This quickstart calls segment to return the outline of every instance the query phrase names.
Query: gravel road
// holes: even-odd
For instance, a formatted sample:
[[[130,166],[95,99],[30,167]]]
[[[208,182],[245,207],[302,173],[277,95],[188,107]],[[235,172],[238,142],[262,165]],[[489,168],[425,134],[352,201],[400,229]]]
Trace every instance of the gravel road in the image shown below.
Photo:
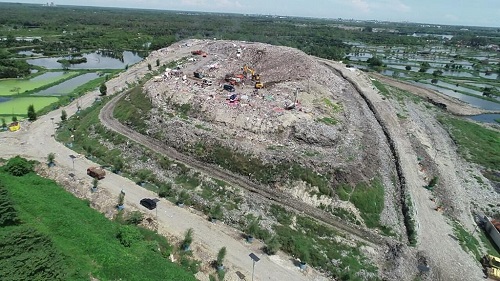
[[[441,213],[434,210],[436,204],[430,200],[431,195],[428,190],[423,188],[427,183],[419,172],[418,156],[412,147],[410,139],[411,135],[405,128],[401,126],[393,106],[389,101],[384,99],[373,86],[368,76],[363,73],[346,69],[343,64],[332,62],[328,63],[336,69],[354,85],[356,86],[373,106],[374,112],[387,131],[394,145],[407,191],[411,194],[418,227],[418,242],[417,249],[421,255],[425,256],[433,271],[433,280],[481,280],[483,274],[480,266],[473,256],[464,251],[453,237],[453,230],[447,218]],[[438,144],[432,149],[449,149],[449,145],[438,140],[443,132],[433,135],[427,135],[436,141],[430,145]],[[439,157],[438,165],[444,169],[454,167],[453,158]],[[452,184],[456,176],[448,173],[447,178]],[[453,194],[458,195],[460,190],[456,189]]]

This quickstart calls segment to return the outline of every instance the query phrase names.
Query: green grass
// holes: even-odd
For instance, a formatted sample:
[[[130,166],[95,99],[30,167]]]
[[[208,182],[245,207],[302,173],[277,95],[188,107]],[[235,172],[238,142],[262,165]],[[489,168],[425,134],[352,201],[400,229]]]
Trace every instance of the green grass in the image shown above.
[[[461,225],[457,222],[453,220],[452,226],[453,224],[453,228],[454,234],[458,240],[460,245],[465,251],[469,252],[479,261],[483,255],[482,256],[481,249],[481,248],[479,244],[479,241]]]
[[[10,116],[14,115],[19,116],[27,116],[27,109],[29,105],[33,104],[36,111],[38,111],[60,100],[56,97],[24,97],[20,98],[15,98],[6,102],[0,103],[0,116]]]
[[[328,117],[324,117],[322,118],[315,119],[319,122],[321,122],[328,125],[335,125],[339,122],[333,118]]]
[[[131,127],[140,132],[145,132],[147,126],[144,120],[148,118],[146,117],[152,108],[151,102],[142,91],[142,86],[140,85],[131,89],[127,95],[118,102],[112,115],[122,123],[128,123]]]
[[[177,265],[170,262],[167,258],[171,248],[164,238],[144,229],[139,229],[140,239],[132,243],[130,247],[123,246],[117,238],[118,230],[123,227],[118,222],[110,221],[100,213],[88,207],[88,203],[74,197],[51,180],[42,178],[32,173],[19,178],[0,172],[0,181],[7,189],[18,211],[18,215],[24,225],[33,228],[38,232],[49,237],[54,245],[62,254],[67,267],[65,280],[89,280],[89,275],[101,280],[196,280],[191,274]],[[1,234],[16,230],[19,225],[0,229]]]
[[[371,184],[362,183],[358,183],[351,193],[350,200],[356,207],[360,212],[361,217],[364,219],[366,225],[372,228],[376,227],[380,227],[380,216],[382,211],[384,207],[384,187],[381,181],[376,179],[369,183]]]
[[[372,80],[373,85],[377,88],[384,97],[390,97],[389,91],[388,90],[380,81],[376,80]]]
[[[79,72],[66,72],[61,75],[56,77],[52,77],[45,79],[37,79],[33,82],[33,78],[29,79],[4,79],[0,80],[0,96],[6,96],[17,95],[17,88],[19,88],[19,94],[39,88],[43,87],[47,85],[51,84],[79,75]]]
[[[488,129],[474,123],[457,118],[447,117],[440,117],[438,121],[444,124],[453,139],[458,146],[459,153],[467,160],[491,169],[499,169],[500,157],[500,133],[494,130]]]

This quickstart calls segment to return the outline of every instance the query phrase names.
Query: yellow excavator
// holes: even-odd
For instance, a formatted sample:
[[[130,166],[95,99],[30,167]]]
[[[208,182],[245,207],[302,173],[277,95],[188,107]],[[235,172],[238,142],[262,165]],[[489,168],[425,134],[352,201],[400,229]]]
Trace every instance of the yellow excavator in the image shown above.
[[[243,69],[243,73],[246,75],[248,73],[250,73],[252,78],[252,81],[256,81],[255,86],[256,89],[260,89],[264,87],[264,85],[260,80],[260,75],[256,73],[254,69],[253,69],[247,65],[244,65]]]
[[[254,69],[250,68],[248,65],[244,65],[243,70],[245,75],[247,74],[245,73],[250,73],[253,81],[260,81],[260,75],[256,73]]]

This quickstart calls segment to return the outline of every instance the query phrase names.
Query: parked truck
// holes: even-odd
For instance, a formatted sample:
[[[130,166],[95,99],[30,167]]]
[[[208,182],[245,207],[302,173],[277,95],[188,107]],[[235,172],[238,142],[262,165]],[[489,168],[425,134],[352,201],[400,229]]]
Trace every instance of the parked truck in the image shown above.
[[[486,216],[484,216],[483,221],[485,230],[491,238],[491,240],[495,243],[498,248],[500,248],[500,221],[498,220],[492,219]]]
[[[96,178],[99,180],[103,179],[105,177],[106,173],[104,169],[100,167],[89,167],[87,170],[87,175],[92,176],[90,177]]]

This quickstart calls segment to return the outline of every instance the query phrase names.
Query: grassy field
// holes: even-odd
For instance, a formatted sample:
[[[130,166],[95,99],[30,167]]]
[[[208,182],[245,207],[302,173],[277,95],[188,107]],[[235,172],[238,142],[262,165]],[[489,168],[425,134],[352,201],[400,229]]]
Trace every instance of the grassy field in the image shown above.
[[[37,111],[49,105],[58,101],[59,99],[56,97],[23,97],[21,98],[17,98],[4,102],[0,103],[0,116],[10,117],[14,115],[19,116],[27,116],[27,109],[29,105],[33,104],[36,111]]]
[[[10,272],[9,276],[0,276],[0,280],[89,280],[90,276],[103,280],[195,280],[192,274],[178,265],[170,262],[167,257],[173,249],[164,238],[150,231],[131,225],[125,225],[107,219],[100,213],[90,208],[87,202],[80,200],[64,190],[51,180],[42,178],[32,173],[17,178],[1,170],[0,175],[0,183],[7,191],[22,224],[0,227],[0,235],[3,245],[9,246],[20,253],[0,260],[0,273]],[[61,278],[34,278],[40,272],[24,266],[25,260],[29,266],[34,264],[43,270],[51,269]],[[44,260],[40,259],[40,249],[29,246],[43,243],[53,250],[44,256]],[[7,238],[13,242],[20,241],[27,245],[26,247],[15,247],[16,243],[8,243]],[[56,256],[52,259],[46,258],[47,255]],[[59,262],[54,268],[54,260]]]
[[[468,121],[456,118],[441,117],[439,120],[446,127],[453,139],[457,143],[459,153],[467,160],[481,165],[487,168],[498,170],[500,161],[500,134],[498,132]]]
[[[0,96],[8,96],[20,94],[29,91],[63,80],[79,75],[79,72],[67,72],[56,75],[57,72],[48,72],[30,79],[4,79],[0,80]]]

